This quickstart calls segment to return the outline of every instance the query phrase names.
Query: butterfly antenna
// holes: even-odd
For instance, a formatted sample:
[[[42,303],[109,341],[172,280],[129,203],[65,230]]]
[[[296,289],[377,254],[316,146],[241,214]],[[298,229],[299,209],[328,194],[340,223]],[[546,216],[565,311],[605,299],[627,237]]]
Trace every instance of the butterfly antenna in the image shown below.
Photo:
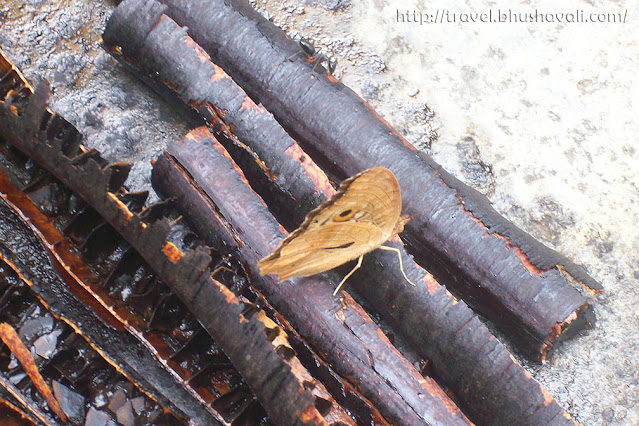
[[[333,296],[336,296],[339,291],[348,278],[358,269],[362,266],[363,255],[361,255],[358,260],[357,264],[355,266],[341,281],[338,286],[333,293]]]
[[[416,287],[416,284],[411,281],[407,276],[403,268],[403,263],[400,250],[397,248],[382,245],[378,247],[378,248],[389,251],[393,251],[397,253],[399,261],[400,267],[400,269],[406,281],[410,283],[412,286]]]

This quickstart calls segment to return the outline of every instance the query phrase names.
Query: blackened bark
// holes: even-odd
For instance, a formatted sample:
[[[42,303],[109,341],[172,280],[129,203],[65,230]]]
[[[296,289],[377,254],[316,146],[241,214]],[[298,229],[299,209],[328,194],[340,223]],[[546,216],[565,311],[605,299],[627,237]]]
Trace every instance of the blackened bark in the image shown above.
[[[572,423],[566,413],[514,359],[503,345],[499,343],[463,302],[458,302],[427,273],[413,264],[403,251],[405,269],[410,278],[419,284],[416,289],[405,283],[398,267],[383,267],[375,260],[368,259],[361,271],[351,278],[355,286],[384,317],[389,320],[420,353],[432,359],[434,372],[448,383],[464,403],[473,417],[483,423],[552,424]],[[219,160],[221,148],[207,148],[207,142],[215,147],[215,142],[201,130],[196,130],[180,144],[173,144],[171,151],[188,169],[209,195],[224,192],[226,195],[217,195],[216,204],[222,211],[233,210],[233,203],[244,209],[261,211],[258,204],[254,206],[250,201],[250,188],[218,189],[229,185],[220,171],[224,169]],[[171,195],[183,197],[191,190],[201,198],[205,195],[188,188],[189,183],[185,182],[178,186],[168,170],[172,161],[166,155],[156,162],[154,185]],[[272,241],[269,232],[258,229],[247,230],[248,224],[229,219],[231,226],[241,229],[238,233],[259,234],[258,240]],[[207,215],[201,214],[192,219],[205,229],[228,228],[219,218],[216,225],[207,221]],[[232,232],[222,230],[218,233],[227,234],[226,240],[232,240]],[[389,264],[396,259],[393,254],[379,253],[390,258]],[[234,211],[227,217],[242,217],[241,213]],[[389,244],[401,249],[401,242],[394,241]],[[205,200],[197,202],[190,201],[187,205],[204,204]],[[244,213],[255,220],[255,212]],[[248,237],[238,237],[246,245]],[[206,211],[205,207],[195,211]],[[298,296],[290,296],[296,300]]]
[[[335,284],[321,276],[294,278],[279,285],[273,276],[260,276],[257,266],[258,261],[273,250],[285,234],[259,197],[251,190],[240,170],[234,164],[224,149],[205,128],[193,130],[182,142],[171,145],[169,152],[189,173],[215,205],[228,225],[219,219],[210,224],[201,224],[226,235],[223,240],[236,239],[240,257],[252,273],[253,282],[275,308],[288,319],[300,334],[314,346],[317,352],[323,355],[339,374],[352,380],[389,421],[405,424],[435,423],[462,424],[468,422],[432,379],[425,379],[397,352],[356,302],[346,294],[343,304],[331,295]],[[162,194],[184,198],[188,187],[172,188],[165,184],[167,174],[171,173],[171,158],[167,154],[155,164],[153,182]],[[185,209],[184,214],[188,216],[190,210]],[[197,223],[202,217],[191,221]]]
[[[208,56],[169,18],[162,14],[163,7],[156,5],[151,17],[140,18],[135,9],[120,9],[109,21],[104,37],[107,49],[138,76],[173,101],[176,94],[183,105],[193,108],[209,121],[209,128],[218,129],[218,138],[242,169],[253,187],[267,202],[274,215],[289,229],[295,229],[309,210],[335,192],[328,186],[326,177],[283,131],[268,112],[256,106],[228,76],[209,60]],[[348,281],[423,356],[432,360],[434,372],[450,386],[465,404],[472,416],[485,422],[496,421],[544,423],[562,411],[554,402],[541,409],[546,400],[542,390],[510,356],[506,348],[501,345],[465,305],[457,301],[407,255],[398,238],[389,243],[401,250],[405,269],[412,280],[419,283],[417,289],[408,286],[401,275],[395,255],[385,252],[375,252],[366,256],[364,267]],[[212,232],[213,227],[206,224],[223,219],[212,217],[212,211],[203,194],[194,194],[198,201],[184,200],[190,207],[194,225],[212,243],[218,242],[223,231]],[[166,157],[161,157],[155,172],[156,188],[169,188],[170,193],[182,196],[190,191],[188,178],[167,172],[170,166]],[[240,142],[223,126],[232,128],[247,145]],[[209,110],[215,111],[219,124],[206,115]],[[234,238],[226,232],[227,245]],[[296,151],[303,155],[289,155]]]
[[[601,291],[601,286],[567,258],[544,246],[498,214],[485,197],[444,171],[440,171],[437,179],[425,183],[438,167],[434,161],[414,148],[383,120],[355,93],[329,75],[323,74],[305,61],[299,46],[242,0],[164,0],[168,15],[189,29],[189,34],[254,100],[263,104],[277,119],[330,174],[343,178],[374,166],[385,166],[394,172],[402,188],[404,213],[412,217],[402,236],[413,250],[419,262],[472,306],[488,317],[518,343],[522,351],[532,358],[543,360],[557,342],[576,333],[595,320],[592,307],[568,282],[577,281],[588,291]],[[121,6],[133,8],[147,1],[129,0]]]
[[[210,277],[208,248],[202,247],[184,254],[167,240],[171,225],[165,219],[145,221],[141,216],[130,211],[114,191],[117,182],[122,182],[126,167],[102,167],[92,158],[78,164],[63,152],[69,141],[48,132],[48,126],[52,121],[52,114],[46,107],[49,94],[49,86],[43,83],[34,91],[21,115],[9,107],[0,103],[0,133],[14,146],[51,173],[81,197],[90,205],[139,252],[144,259],[198,317],[206,329],[220,345],[263,404],[271,419],[278,424],[317,424],[325,421],[314,405],[313,393],[303,386],[309,374],[300,374],[299,365],[291,351],[281,350],[282,341],[269,339],[270,324],[256,313],[245,315],[246,306],[222,284]]]
[[[170,101],[177,101],[199,115],[217,135],[219,140],[249,176],[252,183],[260,193],[267,193],[279,203],[289,205],[277,219],[284,223],[303,219],[303,206],[317,205],[334,191],[327,177],[263,106],[254,103],[238,85],[219,67],[210,61],[209,56],[172,19],[162,13],[165,7],[156,1],[144,4],[143,11],[122,6],[107,23],[103,36],[105,49],[136,75]],[[290,193],[298,194],[296,198],[291,199]],[[256,164],[260,167],[244,167],[245,164],[252,166]]]

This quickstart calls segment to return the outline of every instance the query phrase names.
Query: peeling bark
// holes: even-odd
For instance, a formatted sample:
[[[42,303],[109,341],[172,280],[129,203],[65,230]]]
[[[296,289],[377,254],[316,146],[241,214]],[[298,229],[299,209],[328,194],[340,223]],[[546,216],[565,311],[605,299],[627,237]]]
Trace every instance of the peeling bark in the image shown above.
[[[129,14],[115,14],[107,23],[103,36],[106,50],[142,80],[167,99],[197,114],[216,135],[225,148],[243,170],[257,191],[280,204],[296,207],[281,210],[276,213],[276,218],[284,224],[301,221],[304,216],[303,209],[310,205],[318,205],[335,192],[325,174],[298,145],[263,106],[255,103],[222,69],[210,61],[209,56],[172,19],[161,13],[165,8],[159,3],[150,1],[146,15],[131,9]]]
[[[144,216],[132,213],[122,201],[121,195],[110,191],[125,179],[126,166],[102,167],[91,157],[84,162],[64,154],[69,141],[54,134],[53,138],[47,125],[55,122],[45,105],[49,95],[48,87],[42,83],[30,98],[21,115],[17,115],[15,110],[5,107],[0,108],[0,133],[16,147],[58,178],[101,214],[103,218],[127,240],[170,287],[182,298],[192,311],[201,314],[205,311],[208,316],[201,319],[206,328],[224,348],[229,357],[259,397],[273,421],[288,424],[322,424],[324,420],[315,407],[313,393],[304,387],[304,377],[298,376],[290,361],[292,357],[288,352],[280,353],[269,340],[263,323],[255,316],[246,316],[242,313],[247,307],[222,285],[210,277],[211,271],[207,269],[210,260],[207,249],[202,247],[187,253],[176,252],[166,240],[171,225],[165,220],[145,221]],[[166,256],[168,250],[174,255]]]
[[[562,424],[571,422],[564,411],[523,369],[468,308],[463,303],[459,303],[429,275],[414,265],[404,252],[406,269],[410,278],[419,283],[416,289],[405,284],[398,268],[382,268],[373,261],[367,261],[366,267],[353,278],[358,288],[384,316],[404,331],[404,335],[419,351],[431,357],[436,374],[450,384],[475,418],[486,423]],[[256,218],[269,215],[262,212],[263,206],[255,202],[251,203],[250,189],[228,181],[221,171],[226,169],[223,150],[204,130],[195,130],[183,142],[173,144],[170,151],[191,174],[209,196],[215,196],[215,205],[229,222],[219,218],[215,222],[207,221],[206,208],[190,209],[183,214],[191,215],[192,221],[209,230],[223,228],[218,233],[228,241],[241,240],[239,251],[243,252],[253,239],[238,234],[258,235],[256,243],[267,242],[262,252],[270,253],[268,245],[277,246],[276,231],[273,224]],[[190,183],[176,184],[175,171],[170,174],[172,159],[165,155],[156,162],[153,178],[154,185],[163,192],[173,196],[186,197],[182,204],[192,206],[204,203],[203,194],[199,194],[199,203],[187,195]],[[295,283],[290,291],[313,277],[290,280]],[[288,296],[287,300],[299,300],[305,297],[295,293]],[[416,307],[410,307],[414,300],[420,300]],[[390,244],[401,248],[401,243],[394,242]],[[241,230],[234,234],[228,228]],[[387,285],[376,283],[388,280]],[[281,287],[290,287],[286,281]],[[411,336],[407,330],[414,330]],[[318,306],[323,302],[315,301]]]
[[[318,66],[314,71],[299,53],[299,46],[242,0],[164,0],[167,15],[188,29],[190,35],[255,101],[263,104],[325,170],[340,179],[371,167],[385,166],[394,172],[402,188],[404,213],[412,217],[402,236],[414,252],[418,261],[470,305],[488,317],[518,343],[521,350],[531,358],[543,361],[555,345],[595,322],[591,304],[568,283],[579,283],[586,292],[600,292],[602,287],[580,267],[535,240],[496,212],[485,197],[442,170],[438,178],[424,184],[439,167],[434,161],[414,148],[380,117],[357,95]],[[150,1],[130,0],[121,4],[119,13],[149,6]]]
[[[209,206],[185,209],[182,213],[191,218],[191,222],[222,236],[223,241],[238,241],[231,249],[235,248],[251,273],[253,282],[279,312],[287,318],[301,335],[315,347],[339,374],[354,382],[388,420],[404,424],[433,423],[466,423],[465,418],[432,380],[422,378],[388,341],[356,302],[346,294],[343,304],[331,295],[335,284],[320,275],[306,278],[295,278],[280,284],[271,276],[260,277],[257,267],[258,260],[272,251],[285,234],[284,230],[274,219],[262,201],[250,188],[240,170],[234,165],[226,152],[204,128],[193,130],[182,142],[173,144],[169,151],[172,156],[166,154],[156,161],[152,181],[160,193],[181,198],[181,204],[191,206],[201,202]],[[203,194],[188,184],[178,186],[174,184],[182,174],[172,158],[176,157],[211,200],[204,199]],[[219,212],[210,222],[202,222],[214,216],[208,212],[212,200]],[[197,159],[206,158],[206,164]]]
[[[24,301],[17,303],[26,313],[38,309],[50,313],[62,327],[75,331],[74,337],[68,337],[62,345],[63,350],[76,350],[89,359],[91,368],[84,368],[89,376],[94,369],[111,372],[112,381],[118,384],[117,376],[123,377],[124,381],[133,383],[165,408],[167,417],[174,419],[188,417],[213,424],[218,424],[215,418],[191,395],[185,390],[180,382],[159,363],[142,343],[138,341],[120,324],[112,317],[104,317],[104,310],[95,309],[95,305],[84,304],[57,275],[54,266],[49,264],[49,254],[44,248],[39,246],[37,238],[31,238],[27,225],[20,218],[19,210],[0,199],[0,212],[2,216],[0,238],[3,242],[0,251],[0,282],[6,282],[7,286],[0,298],[0,310],[4,319],[11,317],[10,300],[14,296]],[[30,398],[25,395],[18,397],[22,405],[31,413]],[[85,343],[69,343],[77,340],[90,342],[91,346]],[[92,352],[97,359],[91,357],[87,352]],[[25,265],[27,261],[35,270]],[[91,348],[97,348],[100,356]],[[28,301],[27,308],[23,304]]]
[[[140,77],[170,100],[179,99],[179,103],[197,111],[218,134],[218,138],[246,175],[251,185],[264,199],[275,216],[289,229],[298,227],[306,213],[335,192],[315,164],[283,131],[268,112],[258,106],[186,35],[185,31],[162,13],[163,7],[157,3],[150,3],[154,10],[143,20],[131,10],[115,16],[110,20],[105,33],[105,44],[111,53]],[[473,417],[485,421],[531,422],[530,414],[535,413],[534,421],[541,424],[563,411],[554,401],[544,410],[536,409],[546,404],[546,398],[537,382],[528,377],[523,369],[466,306],[455,299],[428,274],[414,263],[397,237],[387,244],[400,249],[405,270],[411,279],[419,284],[417,290],[407,285],[401,275],[395,255],[381,252],[366,254],[363,267],[348,282],[423,356],[432,360],[434,374],[446,382],[464,403]],[[189,192],[189,182],[178,182],[177,178],[167,172],[156,184],[174,194]],[[189,214],[202,218],[193,223],[211,223],[211,215],[206,211],[204,198],[199,197],[197,202],[188,201],[197,211]],[[210,226],[203,226],[199,231],[211,241],[216,241]],[[242,138],[240,143],[230,131],[231,127]],[[210,110],[217,111],[213,119],[205,113]],[[197,137],[189,137],[191,144],[200,143]],[[157,165],[169,167],[162,158]]]

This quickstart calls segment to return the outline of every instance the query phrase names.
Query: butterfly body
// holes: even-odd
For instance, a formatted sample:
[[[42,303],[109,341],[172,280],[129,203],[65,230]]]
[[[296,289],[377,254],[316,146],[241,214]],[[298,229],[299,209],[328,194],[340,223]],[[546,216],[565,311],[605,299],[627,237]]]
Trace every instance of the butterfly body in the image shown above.
[[[342,182],[336,194],[330,199],[309,213],[300,227],[283,240],[273,253],[261,260],[258,264],[262,275],[277,274],[282,281],[295,276],[309,276],[329,270],[355,259],[359,259],[358,268],[363,255],[379,247],[392,236],[401,231],[407,219],[401,216],[401,194],[399,184],[391,171],[385,168],[380,167],[366,170]]]

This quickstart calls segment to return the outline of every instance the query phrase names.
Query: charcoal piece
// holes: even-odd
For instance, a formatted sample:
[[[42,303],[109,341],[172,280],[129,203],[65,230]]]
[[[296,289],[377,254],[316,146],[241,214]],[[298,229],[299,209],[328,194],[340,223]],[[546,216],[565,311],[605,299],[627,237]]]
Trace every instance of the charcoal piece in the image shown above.
[[[244,306],[225,285],[211,278],[209,250],[203,247],[184,253],[166,239],[171,230],[171,223],[165,218],[146,224],[140,216],[132,212],[118,198],[114,191],[111,168],[101,166],[93,158],[80,165],[76,164],[62,152],[62,142],[49,140],[45,131],[52,115],[46,107],[50,92],[47,83],[40,83],[20,115],[0,104],[0,131],[12,145],[30,157],[80,196],[135,248],[142,257],[200,320],[206,329],[224,349],[226,353],[259,398],[273,422],[285,424],[306,424],[323,421],[322,417],[313,404],[314,398],[313,390],[304,389],[303,384],[310,376],[294,357],[282,357],[273,343],[267,340],[264,322],[258,315],[243,316]],[[350,418],[339,405],[332,403],[331,413],[346,421]],[[258,365],[253,360],[260,360]]]
[[[149,2],[151,13],[140,20],[134,8],[123,7],[108,23],[104,38],[107,50],[137,75],[165,96],[199,112],[213,130],[217,130],[218,139],[241,168],[254,189],[265,199],[274,215],[289,229],[295,229],[309,210],[335,192],[325,184],[326,177],[306,154],[286,137],[280,137],[282,130],[267,111],[257,107],[208,57],[173,20],[162,14],[164,8],[158,3]],[[415,265],[405,251],[399,239],[395,238],[388,244],[401,250],[405,271],[420,286],[416,289],[408,286],[402,278],[395,254],[382,252],[366,254],[364,267],[348,282],[424,356],[433,360],[435,373],[448,384],[478,418],[520,421],[528,416],[527,407],[536,405],[542,388],[523,371],[509,355],[465,305],[456,301],[430,275]],[[218,244],[210,226],[199,229],[214,246]],[[200,204],[189,202],[194,215],[210,216]],[[504,359],[509,359],[511,375],[503,376]],[[223,124],[212,126],[212,117],[205,114],[208,110],[215,111],[215,119]],[[234,130],[241,142],[226,131],[219,131],[225,126]],[[557,413],[557,405],[552,403],[546,415]],[[494,362],[478,362],[483,356]],[[538,421],[543,421],[544,416],[537,412]],[[486,396],[481,400],[476,398],[477,393]],[[341,269],[345,272],[353,266],[348,265]],[[473,331],[472,337],[467,336],[468,329]],[[212,107],[203,110],[204,103]],[[526,407],[521,413],[517,407]]]

